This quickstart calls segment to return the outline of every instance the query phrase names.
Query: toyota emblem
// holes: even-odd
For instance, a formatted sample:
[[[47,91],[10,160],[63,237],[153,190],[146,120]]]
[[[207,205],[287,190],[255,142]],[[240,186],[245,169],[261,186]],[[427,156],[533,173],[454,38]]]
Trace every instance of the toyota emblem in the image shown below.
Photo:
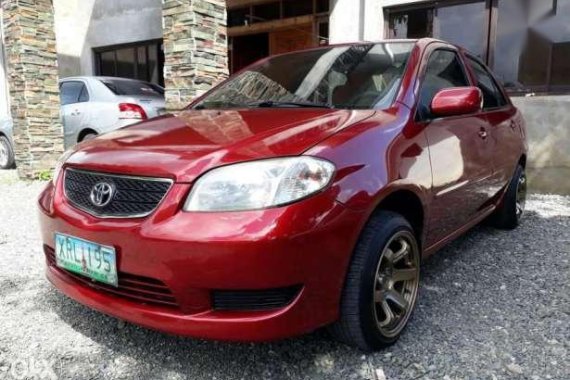
[[[90,202],[97,207],[104,207],[108,205],[112,200],[115,193],[115,189],[114,185],[106,182],[100,182],[95,184],[92,189],[90,195]]]

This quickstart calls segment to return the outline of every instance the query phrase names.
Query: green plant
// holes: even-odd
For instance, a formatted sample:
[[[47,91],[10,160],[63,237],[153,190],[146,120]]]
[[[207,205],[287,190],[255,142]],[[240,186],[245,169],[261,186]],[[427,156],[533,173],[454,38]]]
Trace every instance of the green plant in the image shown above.
[[[47,181],[51,180],[53,176],[53,172],[50,170],[44,170],[46,171],[42,171],[37,174],[37,179],[41,181]]]

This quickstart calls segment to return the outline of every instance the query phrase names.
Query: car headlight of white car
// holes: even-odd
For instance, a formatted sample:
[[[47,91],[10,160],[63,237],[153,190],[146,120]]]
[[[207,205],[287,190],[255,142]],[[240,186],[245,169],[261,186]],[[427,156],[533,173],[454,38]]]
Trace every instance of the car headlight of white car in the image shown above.
[[[200,177],[194,185],[186,201],[183,210],[188,211],[233,211],[256,210],[288,204],[307,197],[324,189],[331,182],[336,168],[331,162],[314,157],[304,156],[263,160],[234,164],[213,169]]]

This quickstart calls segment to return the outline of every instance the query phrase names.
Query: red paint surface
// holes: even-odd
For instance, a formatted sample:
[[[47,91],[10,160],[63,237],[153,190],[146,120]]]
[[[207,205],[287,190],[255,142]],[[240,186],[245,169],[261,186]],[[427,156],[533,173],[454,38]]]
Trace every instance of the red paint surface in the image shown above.
[[[225,340],[271,340],[304,333],[332,322],[337,318],[341,291],[354,246],[362,228],[375,208],[389,195],[399,191],[409,192],[419,198],[424,210],[423,233],[420,239],[426,256],[489,214],[499,202],[519,160],[525,155],[524,122],[518,110],[511,104],[489,111],[480,110],[465,116],[442,117],[429,122],[415,122],[415,108],[423,71],[430,52],[439,47],[462,50],[438,41],[426,39],[418,42],[413,50],[394,105],[386,110],[257,109],[224,111],[186,111],[176,116],[166,116],[114,132],[78,146],[66,166],[107,172],[171,178],[176,182],[156,211],[145,219],[97,219],[71,206],[63,196],[61,179],[57,186],[48,185],[39,199],[43,243],[53,248],[55,231],[65,233],[117,248],[119,271],[161,280],[171,289],[180,305],[180,310],[169,310],[128,301],[77,283],[61,270],[49,266],[46,273],[50,281],[65,294],[95,309],[144,326],[175,334]],[[338,168],[332,185],[319,194],[287,206],[258,211],[215,213],[186,213],[180,209],[195,179],[211,168],[236,162],[302,154],[326,158]],[[283,309],[260,312],[223,312],[211,310],[212,289],[264,289],[290,286],[302,283],[303,289],[293,303]],[[472,88],[461,91],[463,102],[476,100]],[[450,105],[454,100],[451,89],[438,100]]]

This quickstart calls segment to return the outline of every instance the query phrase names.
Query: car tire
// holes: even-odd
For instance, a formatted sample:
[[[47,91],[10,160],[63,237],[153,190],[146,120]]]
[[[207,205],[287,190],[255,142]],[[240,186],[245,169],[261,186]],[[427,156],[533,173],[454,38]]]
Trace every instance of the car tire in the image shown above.
[[[14,152],[12,147],[8,138],[4,136],[0,136],[0,169],[10,169],[15,167],[15,161]]]
[[[490,224],[497,228],[510,230],[515,228],[519,225],[524,213],[527,190],[527,182],[525,170],[521,165],[518,165],[501,202],[490,218]]]
[[[421,255],[413,229],[405,217],[390,211],[379,211],[374,214],[365,227],[357,243],[348,271],[341,299],[339,319],[329,329],[333,336],[342,342],[366,351],[372,351],[386,347],[396,342],[407,325],[416,303],[419,285]]]
[[[97,137],[97,134],[95,133],[86,133],[81,139],[79,142],[82,142],[91,140]]]

